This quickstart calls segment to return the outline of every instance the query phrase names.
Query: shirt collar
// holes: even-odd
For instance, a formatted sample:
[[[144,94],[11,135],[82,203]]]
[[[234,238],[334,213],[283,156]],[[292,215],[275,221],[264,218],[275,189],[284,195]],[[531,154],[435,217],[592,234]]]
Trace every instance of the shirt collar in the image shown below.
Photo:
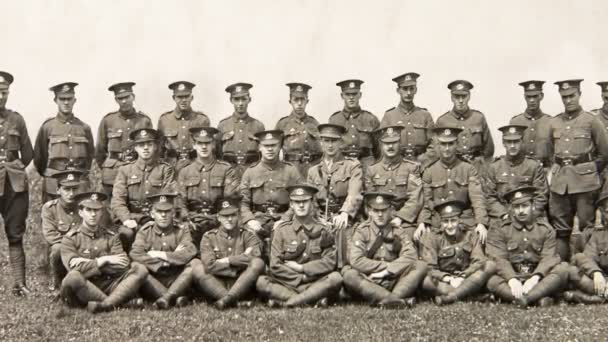
[[[398,105],[398,107],[403,113],[407,114],[411,114],[416,108],[415,104],[412,101],[411,105],[407,106],[401,100]]]
[[[165,229],[160,228],[157,224],[154,224],[153,228],[152,228],[155,234],[160,235],[164,234],[167,235],[171,233],[175,230],[175,226],[173,224],[168,227],[164,228]]]
[[[178,108],[176,108],[173,112],[176,118],[178,119],[182,119],[182,118],[186,120],[189,119],[190,115],[190,114],[192,111],[191,109],[183,111]]]
[[[140,158],[138,158],[135,163],[135,164],[138,168],[142,170],[151,169],[156,163],[156,158],[153,158],[147,162]]]
[[[468,119],[471,115],[471,110],[469,109],[465,112],[461,114],[457,113],[453,108],[451,111],[451,112],[454,117],[460,120],[461,119]]]
[[[84,222],[80,224],[79,231],[85,235],[90,236],[88,237],[94,238],[98,236],[99,234],[98,235],[99,230],[94,228],[89,228]]]
[[[73,113],[65,114],[58,112],[56,118],[63,123],[71,122],[74,118],[74,114]]]
[[[310,120],[310,117],[306,112],[302,118],[300,118],[293,110],[290,115],[290,118],[296,122],[299,123],[303,124]]]
[[[352,110],[352,111],[346,108],[344,108],[342,112],[346,119],[353,118],[355,118],[359,116],[361,112],[361,107],[356,107],[356,108]]]
[[[203,163],[202,161],[197,158],[196,157],[195,162],[200,172],[200,170],[208,171],[211,170],[214,166],[216,162],[216,160],[214,157],[211,162],[207,164]]]

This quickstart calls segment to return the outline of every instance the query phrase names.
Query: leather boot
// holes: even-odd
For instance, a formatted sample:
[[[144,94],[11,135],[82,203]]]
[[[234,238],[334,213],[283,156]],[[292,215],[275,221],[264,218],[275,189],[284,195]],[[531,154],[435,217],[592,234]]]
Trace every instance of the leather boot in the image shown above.
[[[530,305],[535,302],[544,297],[547,297],[556,293],[563,285],[563,281],[561,277],[557,274],[549,274],[544,278],[533,288],[524,297],[524,301],[522,301],[521,305],[524,306]]]
[[[602,304],[606,302],[605,298],[595,295],[590,295],[583,292],[579,290],[568,291],[564,292],[563,296],[566,301],[571,303],[592,304]]]
[[[390,291],[379,285],[366,279],[356,270],[351,268],[347,271],[343,272],[343,283],[345,288],[354,293],[360,296],[372,305],[378,304],[385,299],[393,296]]]
[[[260,276],[256,283],[256,287],[257,291],[265,297],[276,301],[283,302],[298,294],[296,292],[280,284],[278,284],[270,280],[269,276]]]
[[[290,307],[294,307],[314,303],[324,297],[328,297],[338,292],[342,283],[342,276],[337,272],[331,272],[326,278],[319,280],[302,292],[290,298],[286,301],[285,306]]]
[[[558,237],[556,240],[556,250],[562,261],[569,261],[571,256],[570,251],[570,238],[568,237]]]
[[[90,301],[87,308],[92,313],[107,311],[113,310],[117,306],[126,302],[130,299],[135,296],[148,275],[147,269],[139,263],[133,262],[128,272],[127,277],[120,282],[107,298],[100,302],[94,301]]]
[[[256,281],[264,269],[265,265],[261,258],[255,258],[250,261],[249,266],[241,273],[236,281],[225,296],[220,299],[216,304],[216,307],[221,310],[236,304],[237,301],[245,296],[253,288],[255,288]]]
[[[502,300],[511,303],[515,300],[515,298],[512,293],[510,288],[507,283],[504,279],[496,275],[489,278],[487,282],[487,289],[492,293]]]
[[[13,280],[13,294],[17,296],[26,296],[30,294],[31,290],[26,286],[25,265],[26,260],[25,255],[23,248],[22,241],[17,243],[9,243],[9,261],[11,269]]]
[[[403,299],[407,298],[412,297],[423,281],[427,273],[428,267],[426,263],[422,261],[416,261],[413,268],[408,274],[402,275],[394,287],[392,293],[398,297]]]
[[[62,262],[60,254],[59,244],[51,246],[51,252],[49,256],[49,262],[51,282],[49,288],[50,291],[54,291],[60,289],[63,278],[65,277],[67,272]]]
[[[81,273],[75,271],[71,271],[63,279],[60,292],[61,296],[68,305],[73,306],[81,306],[86,304],[90,301],[103,301],[107,297],[105,293],[92,283],[84,278]]]
[[[186,267],[182,272],[173,282],[165,293],[161,298],[166,300],[171,306],[176,298],[183,295],[192,285],[192,267]]]
[[[462,299],[477,292],[483,288],[487,281],[489,277],[487,273],[481,270],[472,274],[464,280],[460,286],[452,291],[448,295],[440,296],[436,302],[439,305],[450,304]]]

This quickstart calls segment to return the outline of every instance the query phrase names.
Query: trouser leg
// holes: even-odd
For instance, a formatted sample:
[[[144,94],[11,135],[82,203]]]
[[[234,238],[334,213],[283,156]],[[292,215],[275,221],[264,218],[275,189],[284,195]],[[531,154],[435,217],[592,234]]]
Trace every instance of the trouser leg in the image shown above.
[[[250,291],[255,288],[256,281],[260,275],[264,270],[265,266],[264,261],[260,258],[253,258],[250,263],[248,267],[241,273],[236,281],[227,293],[226,297],[229,297],[231,301],[236,301],[244,297]]]
[[[426,263],[422,261],[417,261],[413,264],[413,268],[406,273],[402,275],[393,288],[392,293],[398,297],[404,299],[410,297],[412,297],[423,281],[426,275],[427,275],[428,267]]]
[[[68,305],[73,306],[84,306],[90,301],[102,301],[106,299],[106,294],[91,282],[84,278],[80,272],[74,271],[70,271],[64,278],[61,285],[61,296]]]
[[[67,272],[65,268],[61,259],[60,249],[62,244],[58,243],[51,246],[50,247],[49,261],[50,269],[50,275],[52,279],[52,287],[55,289],[60,289],[61,283]]]
[[[559,290],[564,288],[567,283],[568,277],[568,264],[564,263],[560,263],[559,265],[555,266],[553,270],[548,274],[533,288],[525,295],[528,304],[532,304],[542,298],[556,294]]]
[[[363,277],[360,272],[352,268],[350,268],[343,272],[343,284],[346,289],[361,297],[371,304],[377,304],[381,301],[392,296],[392,292],[376,283],[370,281]]]
[[[570,195],[568,194],[561,195],[551,191],[549,201],[549,212],[552,224],[556,232],[557,243],[556,248],[558,253],[563,261],[569,260],[570,256],[570,237],[572,232],[572,228],[574,223],[575,207],[571,200]]]
[[[226,295],[228,291],[222,282],[213,275],[206,272],[202,263],[199,261],[193,264],[192,269],[193,282],[203,294],[205,296],[213,300],[218,300]]]
[[[298,306],[313,303],[325,297],[328,297],[337,294],[342,284],[342,276],[337,272],[333,272],[314,283],[302,292],[288,299],[285,304],[289,307]]]
[[[499,276],[495,275],[490,277],[487,283],[487,289],[499,298],[505,301],[509,302],[513,302],[515,299],[510,288],[505,279]]]
[[[102,301],[102,305],[112,308],[124,303],[135,296],[143,283],[144,283],[148,275],[148,272],[145,266],[134,261],[131,265],[127,275],[115,288],[106,299]]]

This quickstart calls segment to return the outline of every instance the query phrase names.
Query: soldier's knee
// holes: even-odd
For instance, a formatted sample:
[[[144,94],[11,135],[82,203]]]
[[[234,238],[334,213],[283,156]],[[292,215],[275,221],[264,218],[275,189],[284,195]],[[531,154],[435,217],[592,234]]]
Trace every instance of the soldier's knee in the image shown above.
[[[585,257],[584,253],[578,253],[573,256],[572,257],[571,259],[574,265],[579,266],[583,264]]]
[[[256,257],[257,258],[253,258],[250,262],[249,267],[250,268],[256,272],[261,272],[264,270],[265,266],[265,265],[264,261],[260,258]]]
[[[49,256],[51,263],[57,264],[55,263],[61,262],[61,244],[53,244],[55,245],[51,245],[50,248]]]
[[[86,281],[84,277],[80,272],[76,271],[70,271],[64,278],[62,281],[62,288],[76,289],[81,287],[85,285]]]
[[[136,233],[134,229],[127,228],[126,226],[120,226],[118,230],[118,234],[120,239],[122,240],[133,241]]]
[[[483,269],[484,272],[489,275],[494,275],[497,271],[497,266],[495,262],[491,260],[489,260],[485,262]]]
[[[505,281],[504,280],[502,277],[495,275],[494,275],[488,279],[486,286],[490,291],[496,290],[501,283]]]
[[[334,288],[340,287],[342,285],[343,279],[339,272],[334,271],[329,274],[327,279],[331,287]]]
[[[343,270],[342,275],[343,281],[345,285],[351,286],[356,285],[359,283],[360,279],[359,272],[352,268],[348,268],[350,269]]]
[[[421,260],[417,260],[414,264],[414,270],[415,270],[422,273],[427,273],[428,271],[428,264],[425,262]]]
[[[142,279],[148,276],[148,271],[146,267],[142,264],[137,262],[132,262],[130,266],[130,270],[133,274]]]
[[[256,282],[256,287],[257,291],[264,294],[268,292],[268,288],[270,283],[268,276],[265,276],[263,275],[259,277],[258,278]]]

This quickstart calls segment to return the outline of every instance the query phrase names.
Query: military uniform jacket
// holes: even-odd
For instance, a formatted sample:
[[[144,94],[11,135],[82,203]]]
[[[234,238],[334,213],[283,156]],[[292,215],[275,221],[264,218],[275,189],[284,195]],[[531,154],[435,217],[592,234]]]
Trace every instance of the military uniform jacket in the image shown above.
[[[505,156],[498,159],[488,167],[484,184],[485,192],[487,199],[488,213],[491,217],[495,217],[499,218],[508,213],[508,204],[503,197],[506,192],[518,186],[529,185],[537,188],[534,198],[534,202],[536,209],[543,212],[546,208],[549,195],[549,191],[545,174],[542,164],[535,160],[522,156],[514,160],[510,160]]]
[[[527,111],[511,118],[509,125],[520,125],[528,127],[528,129],[524,131],[523,143],[522,145],[525,156],[540,162],[545,166],[549,166],[551,164],[553,157],[553,147],[550,142],[551,138],[549,132],[549,123],[552,118],[551,116],[542,112],[531,116]]]
[[[274,231],[270,256],[270,275],[283,284],[294,287],[315,281],[335,270],[336,264],[336,251],[334,243],[334,237],[322,223],[315,221],[304,225],[295,217],[292,221],[283,221]],[[285,261],[295,261],[303,266],[303,272],[301,273],[295,271],[285,265]]]
[[[221,227],[205,233],[201,241],[201,260],[207,272],[218,276],[234,278],[238,276],[244,269],[248,267],[253,258],[261,258],[261,243],[256,234],[244,229],[235,227],[231,232]],[[229,258],[229,264],[218,263],[216,261],[223,258]],[[244,253],[249,249],[249,253]]]
[[[161,151],[166,158],[165,152],[173,151],[178,153],[189,152],[193,150],[193,141],[189,129],[195,127],[209,127],[210,121],[207,115],[201,112],[191,110],[187,112],[183,112],[178,109],[175,109],[162,114],[161,115],[158,122],[158,130],[162,137]]]
[[[295,166],[289,163],[278,160],[272,164],[261,161],[245,170],[240,183],[239,191],[242,197],[241,208],[242,222],[245,223],[255,218],[255,207],[267,204],[271,206],[276,206],[280,213],[288,210],[289,202],[289,195],[286,189],[287,185],[296,184],[301,180],[301,176]]]
[[[319,122],[313,117],[307,114],[305,115],[303,119],[298,118],[294,112],[289,115],[282,118],[277,122],[276,129],[280,130],[284,132],[283,149],[284,153],[296,153],[300,154],[304,153],[315,154],[322,154],[319,139],[319,132],[317,128]]]
[[[258,120],[252,117],[247,114],[243,116],[233,113],[232,115],[220,121],[218,128],[221,140],[221,150],[222,154],[229,153],[242,155],[248,153],[258,153],[258,143],[254,134],[265,130],[264,125]]]
[[[308,173],[307,182],[316,186],[319,191],[316,195],[317,200],[320,205],[324,206],[329,193],[329,205],[342,203],[339,212],[345,212],[352,218],[354,218],[361,204],[362,200],[361,194],[363,185],[362,180],[362,167],[359,161],[345,158],[341,156],[332,162],[332,166],[328,168],[327,164],[324,160],[309,169]]]
[[[48,201],[44,204],[41,211],[42,223],[42,229],[45,240],[47,241],[49,245],[60,243],[64,235],[72,229],[77,227],[81,224],[82,220],[78,213],[78,208],[76,203],[69,205],[59,198]]]
[[[480,112],[471,108],[467,112],[461,115],[452,110],[444,114],[436,120],[436,127],[457,127],[463,130],[458,137],[458,153],[463,154],[476,154],[488,159],[492,157],[494,153],[494,144],[484,115]]]
[[[438,281],[444,278],[442,277],[456,275],[465,278],[482,269],[487,259],[478,240],[476,232],[470,231],[465,231],[462,226],[459,233],[452,237],[444,233],[432,233],[424,234],[421,243],[421,259],[427,263],[430,267],[429,276]]]
[[[24,169],[31,161],[33,157],[33,150],[24,119],[20,114],[11,110],[5,108],[0,110],[0,196],[4,195],[5,181],[9,180],[14,192],[23,192],[28,190],[28,184],[26,174]]]
[[[608,132],[608,113],[603,107],[601,108],[595,109],[591,111],[600,121],[607,132]]]
[[[450,199],[457,199],[467,204],[467,209],[464,210],[461,216],[463,218],[469,218],[474,217],[474,222],[487,226],[489,222],[484,195],[481,186],[477,170],[470,164],[455,157],[454,162],[450,165],[445,164],[443,161],[439,160],[427,168],[424,172],[422,177],[424,197],[424,205],[418,221],[430,225],[434,206],[442,201]]]
[[[370,112],[359,108],[358,110],[351,112],[347,111],[346,109],[336,112],[330,116],[329,123],[344,126],[347,130],[346,134],[343,135],[344,146],[344,150],[355,150],[365,148],[369,149],[373,156],[378,155],[378,142],[375,138],[373,132],[379,128],[380,123],[377,117]]]
[[[556,251],[556,238],[554,230],[550,225],[543,220],[537,220],[528,226],[522,224],[515,221],[511,222],[508,221],[504,222],[501,228],[489,231],[487,251],[488,255],[495,260],[497,267],[497,274],[507,280],[517,277],[522,274],[527,275],[538,275],[542,277],[546,276],[550,270],[561,262],[560,258]]]
[[[140,263],[146,266],[151,273],[163,275],[168,274],[172,274],[176,271],[181,271],[195,256],[197,251],[187,228],[174,224],[169,227],[162,229],[156,225],[152,220],[146,224],[137,232],[136,237],[129,255],[132,260]],[[146,253],[150,251],[159,251],[166,252],[167,257],[167,261],[158,258],[152,257]],[[176,252],[177,246],[183,246],[184,248]]]
[[[394,107],[386,111],[381,121],[381,127],[392,126],[402,126],[401,137],[401,149],[415,149],[423,152],[432,143],[434,123],[431,114],[424,108],[418,107],[414,105],[412,108],[408,109],[400,102],[397,107]]]
[[[158,193],[163,190],[172,191],[176,188],[173,169],[169,164],[155,160],[151,161],[147,166],[143,160],[140,159],[120,167],[114,184],[111,201],[111,210],[115,217],[123,223],[130,219],[139,220],[145,215],[140,212],[147,210],[148,205],[147,196]]]
[[[556,163],[552,168],[552,179],[550,190],[560,195],[586,192],[600,189],[600,174],[608,159],[608,139],[601,123],[594,115],[582,110],[572,116],[562,112],[551,120],[549,128],[556,157],[567,159],[570,158],[575,160],[582,157],[590,156],[596,160],[593,161],[561,166]]]
[[[608,229],[604,226],[595,228],[585,247],[582,260],[580,265],[578,265],[587,276],[593,278],[593,273],[600,272],[605,275],[608,271]]]
[[[422,183],[419,164],[410,161],[398,159],[396,163],[388,164],[386,159],[384,159],[370,166],[365,174],[365,191],[384,192],[393,193],[396,197],[394,205],[397,210],[396,216],[400,217],[404,221],[415,224],[423,204]]]

